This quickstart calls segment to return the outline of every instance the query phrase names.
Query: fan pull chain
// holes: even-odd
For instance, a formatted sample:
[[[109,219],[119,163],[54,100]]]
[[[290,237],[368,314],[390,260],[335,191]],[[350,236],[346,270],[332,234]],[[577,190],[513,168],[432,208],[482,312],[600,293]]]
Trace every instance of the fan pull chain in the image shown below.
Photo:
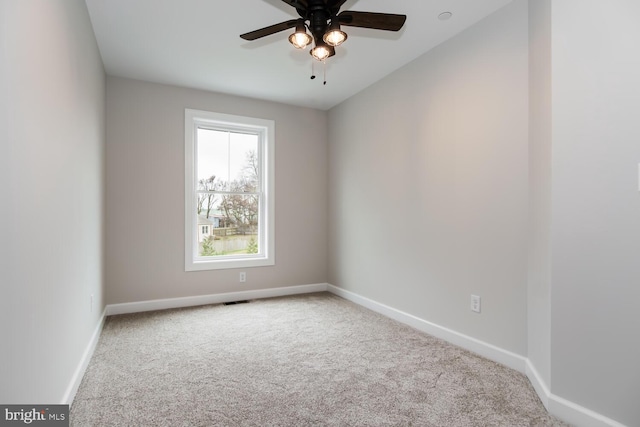
[[[325,85],[327,84],[326,73],[326,60],[324,60],[322,61],[323,67],[323,85]],[[313,60],[311,63],[312,69],[310,79],[312,80],[316,78],[315,73],[314,67],[315,63]]]
[[[324,80],[323,85],[326,85],[327,81],[326,80],[326,60],[323,60],[323,78]]]

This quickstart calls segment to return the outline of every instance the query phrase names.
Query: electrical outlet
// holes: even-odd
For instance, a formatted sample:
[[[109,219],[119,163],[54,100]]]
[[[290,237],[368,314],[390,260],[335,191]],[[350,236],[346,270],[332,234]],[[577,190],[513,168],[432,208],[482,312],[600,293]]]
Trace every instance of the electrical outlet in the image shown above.
[[[475,295],[471,295],[471,307],[470,307],[473,312],[480,313],[481,311],[481,300],[480,296]]]
[[[239,281],[242,282],[246,282],[246,272],[240,272],[239,277]]]

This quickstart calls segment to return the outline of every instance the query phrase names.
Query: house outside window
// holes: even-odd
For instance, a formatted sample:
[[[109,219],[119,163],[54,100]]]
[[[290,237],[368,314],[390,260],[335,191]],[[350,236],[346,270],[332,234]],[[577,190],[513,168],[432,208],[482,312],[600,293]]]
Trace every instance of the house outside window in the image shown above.
[[[200,225],[200,231],[198,241],[201,242],[210,237],[209,225]]]
[[[185,114],[185,271],[274,265],[274,154],[274,121],[186,109]]]

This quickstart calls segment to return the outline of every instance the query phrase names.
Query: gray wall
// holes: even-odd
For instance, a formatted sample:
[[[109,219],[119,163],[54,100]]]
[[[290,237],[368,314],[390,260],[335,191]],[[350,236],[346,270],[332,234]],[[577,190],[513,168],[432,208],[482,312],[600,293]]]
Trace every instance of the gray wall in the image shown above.
[[[330,111],[329,187],[330,201],[329,283],[521,355],[527,354],[527,284],[528,132],[528,56],[527,3],[519,1],[509,5]],[[483,311],[480,315],[470,312],[470,294],[481,295]]]
[[[638,51],[640,5],[631,1],[517,1],[330,111],[329,182],[330,204],[329,281],[337,286],[527,357],[550,395],[552,408],[573,418],[571,402],[628,425],[640,425],[639,319],[633,305],[640,300],[640,247],[638,163],[640,159],[640,127],[636,116],[640,108],[640,61]],[[474,316],[467,309],[470,292],[483,296],[483,314]]]
[[[0,335],[2,342],[0,357],[0,403],[61,403],[103,310],[102,264],[103,248],[103,191],[105,123],[105,77],[85,4],[82,0],[0,1],[0,180],[1,184],[0,231]],[[90,303],[92,293],[94,297],[93,312]]]
[[[230,292],[326,282],[327,248],[327,112],[237,97],[125,79],[109,77],[107,81],[107,119],[106,268],[107,300],[109,304]],[[275,120],[276,124],[276,253],[276,266],[270,267],[193,272],[184,272],[184,108],[189,108]],[[239,271],[247,271],[247,282],[241,284],[238,279]]]
[[[551,71],[551,0],[537,0],[529,2],[529,34],[530,38],[529,55],[530,112],[529,123],[529,230],[528,236],[529,252],[527,307],[528,356],[541,379],[548,388],[550,384],[550,340],[551,326],[550,322],[551,250]]]
[[[637,164],[640,160],[640,57],[638,46],[640,39],[640,3],[630,1],[564,0],[552,3],[553,150],[552,155],[552,243],[553,260],[551,294],[551,386],[554,393],[631,426],[640,425],[640,321],[637,309],[640,293],[640,199]]]

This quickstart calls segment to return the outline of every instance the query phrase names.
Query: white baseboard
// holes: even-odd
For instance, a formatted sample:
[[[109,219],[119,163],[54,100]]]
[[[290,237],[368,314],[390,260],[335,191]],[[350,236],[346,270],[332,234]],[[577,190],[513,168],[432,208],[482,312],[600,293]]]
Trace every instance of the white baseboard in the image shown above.
[[[527,358],[526,374],[534,389],[548,412],[569,423],[576,426],[587,427],[626,427],[622,424],[589,409],[576,404],[568,400],[553,394],[531,361]]]
[[[551,394],[549,389],[547,385],[540,375],[530,359],[527,359],[526,367],[526,371],[525,373],[544,406],[549,412],[549,397]]]
[[[72,404],[86,370],[97,345],[106,317],[106,308],[105,308],[97,325],[88,343],[77,367],[65,392],[61,401],[61,404],[66,404],[70,405]]]
[[[240,291],[227,293],[165,299],[152,300],[128,303],[116,304],[107,305],[106,310],[107,315],[115,315],[176,308],[213,304],[243,300],[257,299],[326,291],[328,284],[323,283],[319,284],[315,284],[285,287],[257,290]]]
[[[539,397],[544,405],[550,413],[567,422],[575,426],[588,427],[626,427],[618,422],[568,400],[558,396],[550,392],[549,388],[540,376],[535,367],[528,359],[526,374]]]
[[[549,404],[548,409],[550,413],[567,422],[573,425],[583,427],[624,427],[626,426],[603,415],[558,396],[551,394],[548,396]]]
[[[332,285],[328,285],[328,291],[360,305],[424,332],[466,349],[489,359],[507,366],[520,372],[524,373],[526,368],[526,358],[511,352],[425,320],[351,292]]]
[[[522,356],[430,322],[333,285],[327,284],[327,291],[393,319],[480,355],[494,361],[526,374],[536,392],[547,410],[555,416],[573,425],[583,427],[626,427],[621,424],[600,414],[551,393],[549,389],[529,359]]]

